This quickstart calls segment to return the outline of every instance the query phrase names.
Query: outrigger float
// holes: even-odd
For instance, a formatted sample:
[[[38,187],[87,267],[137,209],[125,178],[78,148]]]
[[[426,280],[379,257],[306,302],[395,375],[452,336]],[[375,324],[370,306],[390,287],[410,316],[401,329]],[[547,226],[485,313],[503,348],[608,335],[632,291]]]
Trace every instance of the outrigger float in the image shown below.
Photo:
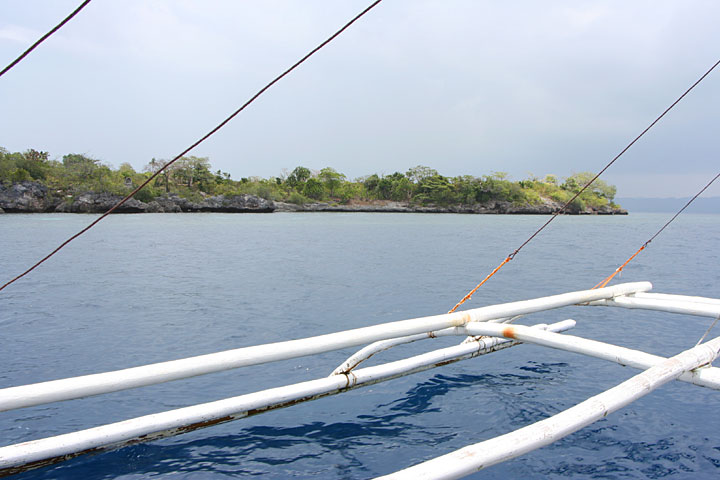
[[[483,307],[441,315],[412,319],[306,338],[237,349],[109,372],[0,389],[0,412],[130,389],[222,371],[311,355],[368,344],[336,368],[328,377],[265,390],[221,400],[135,418],[66,434],[0,447],[0,477],[57,463],[83,454],[99,452],[204,428],[354,389],[486,354],[524,342],[587,355],[645,371],[556,415],[506,434],[461,449],[383,477],[389,479],[442,479],[459,478],[550,444],[618,410],[673,379],[720,391],[720,368],[710,366],[720,353],[720,336],[669,358],[561,333],[576,325],[574,320],[528,326],[511,324],[520,316],[575,305],[646,309],[720,319],[720,299],[649,293],[652,287],[649,282],[637,282]],[[464,336],[462,343],[401,360],[364,368],[357,368],[365,359],[394,346],[441,336]]]

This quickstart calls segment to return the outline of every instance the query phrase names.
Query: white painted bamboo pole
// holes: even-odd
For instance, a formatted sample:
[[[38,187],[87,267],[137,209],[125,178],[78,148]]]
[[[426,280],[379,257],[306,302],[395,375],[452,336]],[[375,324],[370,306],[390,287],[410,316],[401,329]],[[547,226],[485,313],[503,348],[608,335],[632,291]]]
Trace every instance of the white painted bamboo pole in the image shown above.
[[[376,354],[396,346],[412,343],[417,341],[457,334],[455,329],[447,329],[390,339],[378,341],[366,346],[349,357],[334,370],[330,375],[342,374],[347,373],[355,368],[361,363]],[[514,317],[506,317],[489,320],[489,322],[496,323],[505,323],[520,317],[516,316]],[[465,341],[472,341],[475,339],[469,338]]]
[[[479,443],[465,447],[456,451],[380,478],[386,480],[420,480],[429,479],[440,480],[461,478],[485,468],[516,457],[550,444],[610,414],[649,393],[660,386],[680,376],[683,372],[691,370],[714,360],[720,352],[720,336],[710,341],[688,350],[661,363],[600,394],[590,398],[571,408],[546,419],[501,436]]]
[[[617,297],[613,299],[601,300],[589,303],[592,305],[615,306],[623,306],[632,304],[639,305],[635,307],[629,306],[625,308],[649,308],[642,305],[653,305],[657,307],[652,309],[667,311],[675,313],[683,313],[715,317],[720,315],[720,299],[716,299],[704,297],[638,292],[629,297]],[[332,374],[347,373],[375,354],[398,345],[409,343],[442,335],[437,332],[430,333],[379,341],[365,347],[354,354],[334,370]],[[504,323],[511,318],[490,319],[491,323]],[[716,308],[708,305],[718,305]],[[637,302],[633,299],[642,299]]]
[[[720,304],[705,303],[681,300],[677,300],[641,297],[618,297],[611,299],[605,299],[589,302],[588,305],[595,306],[612,306],[633,309],[643,309],[661,311],[665,312],[708,317],[714,318],[720,316]]]
[[[483,307],[471,310],[401,321],[301,339],[236,349],[205,355],[102,373],[8,388],[0,390],[0,411],[8,410],[134,388],[247,366],[311,355],[382,340],[464,325],[472,321],[486,321],[491,319],[518,315],[557,308],[574,304],[650,290],[652,286],[649,282],[637,282],[617,285],[601,289],[573,292],[535,299]]]
[[[561,335],[556,333],[534,329],[519,325],[510,326],[484,323],[466,325],[465,330],[474,335],[482,335],[499,336],[515,339],[527,343],[531,343],[566,351],[583,354],[617,363],[622,365],[645,370],[663,362],[667,358],[640,351],[602,342],[569,335]],[[713,389],[720,390],[720,368],[707,366],[682,373],[678,380]]]
[[[399,345],[407,344],[422,340],[445,336],[454,336],[459,335],[459,327],[455,327],[436,331],[379,341],[373,343],[356,352],[336,368],[330,375],[346,374],[355,368],[362,362],[368,359],[378,353]]]
[[[0,476],[11,474],[59,462],[88,452],[119,447],[125,444],[143,442],[245,417],[253,414],[342,392],[352,388],[377,383],[494,351],[517,343],[505,338],[484,338],[474,344],[463,344],[438,350],[398,361],[357,370],[347,375],[338,375],[262,391],[217,401],[140,417],[80,431],[21,443],[0,448]],[[572,319],[550,325],[539,325],[532,328],[546,328],[556,331],[563,331],[573,327],[575,323]],[[465,331],[459,330],[458,335],[467,335]]]
[[[667,300],[670,301],[682,301],[686,302],[707,304],[716,305],[720,305],[720,299],[711,298],[705,297],[668,294],[643,292],[639,292],[631,295],[635,298]]]

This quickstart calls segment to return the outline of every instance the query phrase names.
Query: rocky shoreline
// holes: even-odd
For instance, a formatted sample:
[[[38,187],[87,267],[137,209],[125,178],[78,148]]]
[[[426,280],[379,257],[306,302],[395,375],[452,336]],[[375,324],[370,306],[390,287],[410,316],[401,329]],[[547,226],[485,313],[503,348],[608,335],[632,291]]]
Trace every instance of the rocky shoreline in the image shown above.
[[[292,212],[376,212],[399,213],[452,213],[475,214],[550,214],[558,210],[562,205],[551,200],[537,205],[515,205],[509,202],[492,201],[470,205],[432,206],[415,205],[403,202],[378,201],[346,204],[314,203],[299,205],[280,202],[274,202],[252,195],[222,196],[210,196],[196,202],[180,197],[175,194],[169,194],[146,203],[133,198],[124,203],[113,213],[169,213],[192,212],[253,213]],[[0,184],[0,213],[46,213],[50,212],[73,213],[104,213],[121,200],[122,196],[105,193],[88,192],[73,196],[65,195],[59,191],[54,191],[41,184],[33,182],[21,182],[10,185]],[[567,212],[571,214],[627,215],[627,211],[619,208],[604,207],[600,209],[589,208]]]
[[[313,203],[300,205],[278,202],[274,202],[276,212],[374,212],[397,213],[444,213],[467,214],[511,214],[538,215],[551,214],[560,209],[562,204],[551,201],[536,205],[515,205],[510,202],[494,201],[469,205],[434,206],[430,205],[414,205],[404,202],[384,201],[386,202],[371,202],[359,204],[343,204]],[[569,211],[568,214],[585,215],[628,215],[627,211],[620,208],[605,207],[600,209],[587,208],[579,211]]]
[[[59,191],[53,191],[41,184],[33,182],[21,182],[9,186],[0,184],[0,213],[46,213],[50,212],[71,213],[105,213],[124,197],[107,193],[86,192],[75,196],[65,195]],[[116,209],[114,213],[166,213],[199,212],[252,213],[272,213],[275,209],[273,202],[251,195],[225,196],[221,195],[208,197],[196,202],[180,197],[174,193],[146,203],[132,198]]]

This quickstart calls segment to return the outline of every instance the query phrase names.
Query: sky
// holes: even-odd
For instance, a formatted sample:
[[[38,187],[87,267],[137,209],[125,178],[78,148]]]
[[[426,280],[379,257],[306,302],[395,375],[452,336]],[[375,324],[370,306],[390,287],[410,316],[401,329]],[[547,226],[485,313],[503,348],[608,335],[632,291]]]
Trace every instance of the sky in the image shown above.
[[[584,171],[597,172],[720,58],[720,3],[714,0],[554,1],[385,0],[370,13],[274,87],[217,134],[191,152],[236,178],[281,176],[300,165],[317,170],[330,165],[351,179],[374,173],[387,174],[425,164],[448,176],[506,172],[515,180],[551,174],[561,177]],[[43,150],[56,160],[69,153],[83,153],[115,167],[126,161],[139,171],[153,158],[171,159],[215,126],[275,77],[371,3],[358,0],[96,0],[0,80],[0,146],[12,151]],[[719,171],[720,66],[601,177],[618,188],[618,197],[691,197]],[[0,5],[0,64],[4,67],[78,5],[81,0],[1,0]],[[704,196],[720,196],[720,185],[714,185]]]

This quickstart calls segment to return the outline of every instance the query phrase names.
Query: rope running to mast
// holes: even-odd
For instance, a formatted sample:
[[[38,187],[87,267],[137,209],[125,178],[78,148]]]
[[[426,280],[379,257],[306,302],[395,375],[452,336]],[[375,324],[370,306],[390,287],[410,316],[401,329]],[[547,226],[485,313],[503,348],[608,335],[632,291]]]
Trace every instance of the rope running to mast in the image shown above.
[[[621,272],[627,264],[631,261],[643,250],[667,227],[696,199],[716,180],[720,177],[720,173],[719,173],[707,184],[693,197],[666,223],[648,240],[632,255],[608,277],[593,287],[593,289],[605,287],[612,279],[614,277]]]
[[[0,77],[1,77],[27,56],[31,52],[37,47],[62,27],[92,1],[90,0],[86,0],[81,4],[62,21],[33,44],[17,58],[7,66],[0,72]]]
[[[644,130],[636,137],[584,186],[562,207],[552,215],[549,219],[515,250],[510,254],[488,275],[456,304],[448,313],[452,313],[460,306],[472,297],[475,292],[507,263],[514,259],[521,249],[531,241],[558,216],[565,211],[570,204],[576,199],[592,184],[631,147],[655,125],[691,91],[715,69],[720,64],[720,59],[707,71]]]
[[[106,212],[87,226],[69,238],[51,252],[25,271],[0,287],[0,291],[29,273],[47,260],[72,241],[87,231],[113,212],[175,162],[217,132],[276,83],[295,69],[317,52],[332,41],[383,0],[376,0],[337,31],[303,57],[289,68],[268,83],[239,108],[219,124],[164,165],[140,185]]]

